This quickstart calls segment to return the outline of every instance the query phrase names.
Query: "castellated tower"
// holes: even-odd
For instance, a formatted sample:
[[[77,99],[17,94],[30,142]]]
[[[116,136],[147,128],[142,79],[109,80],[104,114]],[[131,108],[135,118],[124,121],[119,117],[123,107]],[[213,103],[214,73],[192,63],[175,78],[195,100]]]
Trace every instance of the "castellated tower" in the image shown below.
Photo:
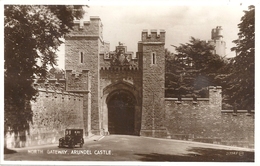
[[[224,57],[226,54],[225,50],[226,48],[226,44],[224,40],[223,42],[222,28],[221,26],[217,26],[217,27],[212,29],[211,34],[211,40],[209,40],[209,43],[214,46],[215,46],[214,54],[218,54],[219,56]]]
[[[151,30],[150,32],[147,30],[143,30],[142,35],[142,41],[138,43],[138,51],[140,56],[142,75],[142,116],[141,135],[147,136],[158,137],[166,137],[166,131],[164,128],[164,116],[165,108],[164,101],[165,69],[165,30]]]
[[[71,92],[76,92],[84,94],[83,114],[85,135],[89,135],[91,133],[99,132],[99,85],[99,47],[103,41],[102,36],[102,26],[101,21],[99,17],[90,17],[90,21],[86,21],[80,20],[74,21],[74,25],[73,30],[69,34],[65,36],[65,59],[66,81],[66,91]]]
[[[65,59],[66,81],[66,92],[80,93],[83,97],[83,118],[85,135],[88,136],[94,134],[121,134],[140,135],[156,137],[165,137],[167,134],[164,125],[165,113],[164,96],[165,74],[165,30],[153,30],[149,31],[145,30],[142,33],[141,40],[138,44],[138,57],[133,56],[133,52],[127,50],[127,46],[120,42],[115,51],[110,51],[109,43],[103,41],[102,29],[103,27],[99,17],[90,17],[90,21],[75,21],[73,29],[69,34],[65,36]]]

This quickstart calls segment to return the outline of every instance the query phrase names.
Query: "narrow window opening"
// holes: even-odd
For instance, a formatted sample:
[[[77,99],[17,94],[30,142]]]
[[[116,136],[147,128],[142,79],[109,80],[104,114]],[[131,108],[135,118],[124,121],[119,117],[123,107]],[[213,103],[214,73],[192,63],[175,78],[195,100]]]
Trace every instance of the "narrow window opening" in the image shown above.
[[[156,62],[156,54],[154,53],[152,53],[152,64],[155,64]]]
[[[80,52],[80,63],[83,63],[84,60],[83,57],[84,59],[83,54],[84,56],[83,52]]]

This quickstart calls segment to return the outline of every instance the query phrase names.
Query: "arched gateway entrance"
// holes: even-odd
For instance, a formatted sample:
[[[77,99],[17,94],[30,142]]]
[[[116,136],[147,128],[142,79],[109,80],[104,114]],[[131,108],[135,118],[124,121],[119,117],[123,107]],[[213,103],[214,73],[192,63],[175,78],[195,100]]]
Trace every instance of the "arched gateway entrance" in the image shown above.
[[[123,134],[134,135],[135,133],[135,114],[136,110],[135,109],[136,101],[133,95],[127,91],[117,90],[119,91],[116,91],[110,95],[109,96],[107,100],[108,116],[108,131],[112,134]]]

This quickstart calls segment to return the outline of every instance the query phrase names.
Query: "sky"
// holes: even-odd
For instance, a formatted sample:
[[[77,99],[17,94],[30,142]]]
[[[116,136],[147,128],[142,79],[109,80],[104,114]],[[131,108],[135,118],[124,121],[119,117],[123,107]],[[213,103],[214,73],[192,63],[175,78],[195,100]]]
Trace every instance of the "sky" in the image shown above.
[[[89,8],[86,8],[86,13],[84,19],[89,19],[89,16],[100,16],[103,26],[103,39],[110,43],[110,51],[114,51],[119,42],[122,42],[126,46],[128,51],[137,52],[137,44],[141,39],[141,33],[143,29],[164,29],[166,32],[166,38],[165,47],[173,53],[175,48],[170,45],[180,46],[180,44],[189,42],[191,36],[203,40],[211,40],[211,30],[217,26],[222,26],[223,30],[223,39],[226,43],[226,57],[232,57],[236,54],[229,49],[235,46],[232,41],[238,38],[237,34],[239,31],[238,26],[241,18],[244,14],[243,10],[247,10],[249,3],[231,3],[219,3],[215,4],[205,3],[201,4],[187,3],[183,4],[169,3],[153,3],[148,3],[147,1],[144,3],[129,3],[125,4],[97,3],[89,4]],[[60,49],[58,61],[59,68],[64,68],[64,44]],[[163,2],[167,1],[159,1]]]

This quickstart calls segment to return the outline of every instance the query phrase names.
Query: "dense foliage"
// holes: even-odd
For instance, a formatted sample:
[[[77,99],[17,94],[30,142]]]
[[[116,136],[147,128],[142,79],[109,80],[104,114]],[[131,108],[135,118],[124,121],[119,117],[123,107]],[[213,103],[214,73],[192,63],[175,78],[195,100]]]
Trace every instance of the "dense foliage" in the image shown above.
[[[32,113],[29,100],[30,102],[37,93],[32,87],[33,79],[36,77],[45,77],[48,69],[48,65],[56,65],[56,52],[62,42],[62,38],[72,27],[74,18],[82,18],[84,11],[82,6],[76,6],[54,5],[50,6],[38,5],[4,5],[4,58],[5,62],[4,85],[5,90],[4,94],[5,114],[4,121],[5,127],[5,131],[10,130],[17,132],[28,128],[28,124],[32,119]]]
[[[219,80],[226,83],[226,88],[223,87],[224,93],[229,101],[232,105],[237,105],[238,108],[243,109],[254,109],[254,99],[255,83],[254,85],[255,79],[255,6],[249,6],[248,11],[244,11],[244,15],[241,19],[241,23],[238,24],[239,31],[238,35],[238,39],[233,41],[237,45],[230,50],[236,51],[236,57],[232,58],[230,61],[228,69],[226,73],[220,76],[219,75]]]
[[[206,88],[211,85],[217,85],[215,78],[219,73],[220,69],[225,66],[225,62],[222,57],[216,54],[213,54],[214,47],[205,41],[199,40],[192,37],[189,43],[182,44],[178,47],[175,46],[176,52],[175,54],[171,55],[168,53],[166,53],[166,97],[207,97],[207,92]]]
[[[235,58],[226,58],[224,59],[212,53],[213,47],[205,42],[191,37],[190,43],[183,44],[179,47],[175,47],[177,52],[176,54],[171,54],[166,50],[166,97],[184,97],[205,96],[205,87],[209,85],[218,85],[222,86],[223,91],[222,95],[225,101],[224,103],[230,108],[230,106],[239,109],[247,109],[249,110],[254,109],[255,83],[255,6],[249,6],[248,11],[244,11],[244,15],[241,19],[241,21],[238,25],[239,30],[238,39],[233,41],[237,45],[230,50],[237,52]]]

